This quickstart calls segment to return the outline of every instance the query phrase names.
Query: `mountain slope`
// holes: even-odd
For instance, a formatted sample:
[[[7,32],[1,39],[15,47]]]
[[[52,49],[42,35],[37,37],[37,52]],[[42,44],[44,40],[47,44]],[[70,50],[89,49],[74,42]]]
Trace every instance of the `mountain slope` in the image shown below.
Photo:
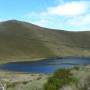
[[[40,27],[32,24],[15,20],[8,20],[10,21],[2,22],[0,24],[0,58],[3,59],[3,58],[6,59],[19,58],[17,59],[28,58],[43,58],[59,56],[89,56],[90,54],[90,32],[71,32],[60,30],[53,30],[45,28]]]

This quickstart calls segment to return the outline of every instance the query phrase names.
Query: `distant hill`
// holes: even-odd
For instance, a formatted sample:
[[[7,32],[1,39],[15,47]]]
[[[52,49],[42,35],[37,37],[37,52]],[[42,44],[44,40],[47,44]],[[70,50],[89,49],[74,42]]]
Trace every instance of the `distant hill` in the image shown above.
[[[40,58],[44,58],[60,56],[90,56],[90,33],[89,31],[83,32],[72,32],[61,30],[56,30],[52,29],[44,28],[31,24],[32,23],[23,22],[15,20],[8,20],[10,21],[0,22],[0,59],[25,59]]]

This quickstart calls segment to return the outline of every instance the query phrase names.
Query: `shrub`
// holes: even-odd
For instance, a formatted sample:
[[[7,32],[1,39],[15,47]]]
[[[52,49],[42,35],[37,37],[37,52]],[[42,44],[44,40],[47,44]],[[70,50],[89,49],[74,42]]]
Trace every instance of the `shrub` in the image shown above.
[[[75,70],[79,70],[81,68],[77,66],[74,67]]]
[[[50,77],[44,87],[44,90],[58,90],[58,89],[63,87],[64,85],[76,82],[76,79],[75,79],[70,71],[70,69],[60,69],[56,71],[52,77]]]

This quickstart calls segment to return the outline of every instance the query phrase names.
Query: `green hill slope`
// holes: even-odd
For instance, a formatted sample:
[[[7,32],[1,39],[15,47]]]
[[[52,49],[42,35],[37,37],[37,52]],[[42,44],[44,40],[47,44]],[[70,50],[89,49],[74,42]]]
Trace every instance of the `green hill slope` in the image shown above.
[[[10,21],[2,22],[0,24],[0,59],[12,59],[12,58],[16,59],[29,58],[27,59],[36,58],[43,58],[59,56],[90,56],[90,32],[71,32],[60,30],[53,30],[36,26],[32,24],[15,20],[8,20]]]

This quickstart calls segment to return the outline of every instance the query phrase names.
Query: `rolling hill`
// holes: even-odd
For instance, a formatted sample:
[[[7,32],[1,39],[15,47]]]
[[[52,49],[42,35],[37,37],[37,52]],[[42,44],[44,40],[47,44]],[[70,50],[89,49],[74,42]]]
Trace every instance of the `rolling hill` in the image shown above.
[[[77,32],[73,32],[61,30],[57,30],[45,28],[34,25],[33,24],[21,21],[13,20],[8,20],[10,21],[0,22],[0,59],[27,59],[44,58],[60,56],[90,56],[90,33],[89,31]]]

